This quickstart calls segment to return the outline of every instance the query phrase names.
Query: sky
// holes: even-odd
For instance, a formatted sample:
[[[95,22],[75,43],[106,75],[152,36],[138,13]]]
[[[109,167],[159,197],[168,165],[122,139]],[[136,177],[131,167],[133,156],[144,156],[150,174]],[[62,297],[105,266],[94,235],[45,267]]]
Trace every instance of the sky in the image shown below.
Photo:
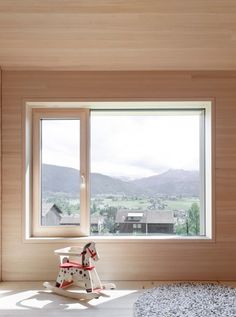
[[[131,179],[146,177],[153,175],[159,174],[169,169],[199,170],[199,117],[196,115],[183,115],[179,116],[167,115],[158,116],[156,115],[140,115],[136,116],[132,115],[127,116],[117,115],[103,115],[92,115],[91,120],[91,172],[95,172],[116,177]],[[79,120],[43,120],[43,127],[42,141],[43,147],[42,157],[43,163],[71,167],[79,169],[79,124]]]

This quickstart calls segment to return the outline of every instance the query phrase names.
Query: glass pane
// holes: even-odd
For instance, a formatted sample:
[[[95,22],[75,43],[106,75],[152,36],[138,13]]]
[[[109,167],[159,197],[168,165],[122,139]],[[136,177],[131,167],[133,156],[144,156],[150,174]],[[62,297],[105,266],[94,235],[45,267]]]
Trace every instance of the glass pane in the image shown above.
[[[72,119],[42,119],[41,122],[41,204],[41,222],[42,226],[51,226],[78,225],[80,222],[80,121]]]
[[[200,160],[200,145],[201,136],[200,125],[201,116],[199,111],[187,114],[180,111],[165,113],[158,111],[149,115],[148,112],[132,111],[115,113],[111,111],[110,113],[93,112],[91,119],[91,234],[106,235],[197,235],[204,234],[204,221],[200,221],[201,207],[200,200],[200,167],[202,160]],[[203,224],[201,229],[199,223]]]

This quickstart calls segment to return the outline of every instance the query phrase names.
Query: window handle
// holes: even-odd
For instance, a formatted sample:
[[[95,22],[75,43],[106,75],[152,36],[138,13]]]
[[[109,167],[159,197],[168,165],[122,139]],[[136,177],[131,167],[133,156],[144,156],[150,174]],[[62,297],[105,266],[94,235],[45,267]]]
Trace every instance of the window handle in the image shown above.
[[[85,188],[86,183],[85,180],[85,176],[83,175],[81,175],[81,188]]]

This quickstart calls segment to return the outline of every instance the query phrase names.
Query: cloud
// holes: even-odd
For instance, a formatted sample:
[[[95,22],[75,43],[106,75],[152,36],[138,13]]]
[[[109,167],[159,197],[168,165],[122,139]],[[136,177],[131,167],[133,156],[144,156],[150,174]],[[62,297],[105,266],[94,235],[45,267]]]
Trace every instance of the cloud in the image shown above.
[[[136,115],[92,115],[91,120],[91,171],[108,175],[117,176],[122,176],[135,178],[148,176],[162,172],[168,169],[180,169],[195,170],[199,168],[199,117],[196,115],[190,115],[178,116],[174,115],[150,116],[140,114]],[[43,163],[72,167],[79,169],[79,125],[78,120],[46,120],[43,130]]]

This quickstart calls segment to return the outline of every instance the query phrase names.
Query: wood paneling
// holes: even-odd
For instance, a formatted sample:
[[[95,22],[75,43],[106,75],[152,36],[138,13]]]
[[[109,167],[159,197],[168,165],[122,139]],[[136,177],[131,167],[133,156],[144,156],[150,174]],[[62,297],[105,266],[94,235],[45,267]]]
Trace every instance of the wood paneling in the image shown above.
[[[236,70],[236,4],[234,0],[183,0],[179,1],[169,0],[93,0],[89,1],[77,0],[58,1],[46,0],[42,1],[28,0],[0,0],[0,64],[3,68],[38,69],[97,70],[224,70]]]
[[[235,129],[236,119],[235,105],[236,101],[236,72],[218,71],[202,72],[70,72],[3,71],[2,137],[3,161],[2,191],[3,221],[3,280],[32,280],[53,279],[56,275],[57,258],[53,254],[54,249],[66,246],[66,243],[23,243],[21,225],[23,212],[22,205],[22,177],[21,173],[22,163],[22,108],[23,100],[65,101],[106,100],[127,100],[198,99],[214,99],[215,115],[215,162],[215,184],[216,190],[215,201],[216,235],[215,242],[163,242],[159,241],[148,243],[113,243],[98,242],[98,249],[101,255],[101,259],[98,264],[98,270],[102,278],[108,280],[162,280],[166,279],[181,280],[236,280],[236,214],[235,210],[236,202],[236,133]]]
[[[2,71],[0,67],[0,282],[2,278],[2,229],[2,194],[1,196],[2,190],[2,186],[1,188],[2,180],[2,144],[1,140],[2,140],[1,126],[1,122],[2,104]]]
[[[224,98],[222,101],[219,97],[218,103],[224,102],[224,106],[217,106],[216,110],[217,112],[217,120],[216,125],[218,130],[217,141],[218,146],[216,150],[216,154],[217,160],[216,159],[217,168],[230,169],[236,169],[236,146],[230,146],[231,144],[235,144],[236,140],[236,120],[235,122],[236,115],[235,98]]]

